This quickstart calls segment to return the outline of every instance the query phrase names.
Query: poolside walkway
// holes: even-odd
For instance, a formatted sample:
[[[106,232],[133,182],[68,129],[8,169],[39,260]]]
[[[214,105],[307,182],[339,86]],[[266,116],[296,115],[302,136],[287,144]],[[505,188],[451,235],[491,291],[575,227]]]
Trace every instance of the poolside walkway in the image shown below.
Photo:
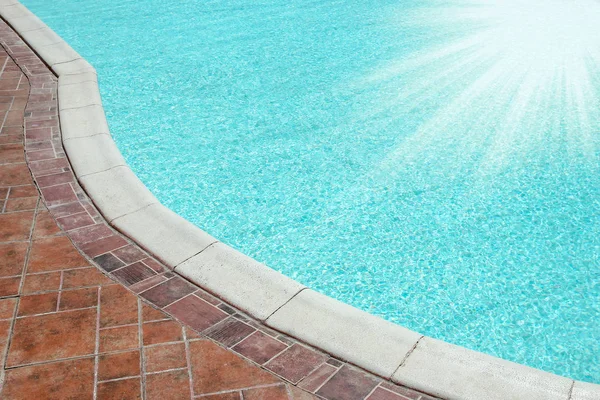
[[[0,398],[5,399],[224,399],[283,399],[380,400],[433,399],[423,394],[388,382],[270,330],[173,273],[133,243],[109,227],[76,182],[62,147],[58,120],[56,78],[38,58],[4,22],[0,20],[0,161],[0,357]]]

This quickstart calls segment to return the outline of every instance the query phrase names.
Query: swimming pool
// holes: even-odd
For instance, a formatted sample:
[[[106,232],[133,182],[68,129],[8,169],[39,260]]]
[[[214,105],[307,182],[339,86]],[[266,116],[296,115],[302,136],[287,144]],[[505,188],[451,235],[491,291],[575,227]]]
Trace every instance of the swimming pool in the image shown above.
[[[487,353],[582,380],[600,382],[598,235],[598,126],[597,33],[593,29],[600,20],[597,3],[533,2],[431,2],[425,3],[388,1],[288,2],[120,2],[118,6],[106,1],[87,2],[27,0],[26,4],[97,68],[112,133],[131,166],[163,203],[225,242],[317,290],[425,334]]]

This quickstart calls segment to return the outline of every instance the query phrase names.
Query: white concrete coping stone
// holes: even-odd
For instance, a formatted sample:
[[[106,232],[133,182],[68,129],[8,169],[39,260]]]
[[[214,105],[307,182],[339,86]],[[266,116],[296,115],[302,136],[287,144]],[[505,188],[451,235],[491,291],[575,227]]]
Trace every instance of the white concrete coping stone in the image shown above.
[[[263,321],[292,298],[305,287],[299,283],[237,251],[223,243],[215,243],[202,252],[179,265],[175,268],[176,272],[209,291],[215,293],[227,302]]]
[[[119,166],[127,166],[125,161],[109,134],[101,134],[93,136],[69,139],[62,141],[68,156],[77,177],[81,178],[87,175],[104,171]]]
[[[20,4],[21,3],[17,0],[0,0],[0,7],[3,7],[16,4]],[[5,16],[4,12],[2,12],[2,14],[4,17],[5,18],[9,18]]]
[[[574,384],[570,399],[568,400],[600,400],[600,385],[588,383],[577,381],[575,381]]]
[[[80,58],[69,62],[56,64],[51,66],[51,68],[55,74],[61,78],[66,75],[83,73],[84,72],[91,72],[95,73],[95,69],[84,59]]]
[[[463,400],[568,400],[573,380],[511,362],[434,339],[424,337],[403,364],[393,375],[394,382],[411,387],[448,400],[458,399]]]
[[[84,176],[78,179],[81,184],[105,218],[110,222],[116,218],[132,213],[152,204],[158,203],[158,201],[146,187],[127,166],[119,166],[108,170]]]
[[[38,17],[31,13],[28,13],[28,15],[21,17],[12,18],[8,17],[4,14],[4,9],[9,7],[3,7],[2,11],[2,15],[5,19],[9,21],[13,28],[22,35],[26,32],[34,30],[41,29],[47,27]]]
[[[99,89],[97,83],[92,81],[83,82],[72,84],[61,84],[59,79],[58,92],[58,102],[59,110],[61,111],[69,109],[78,108],[94,105],[102,105]]]
[[[21,4],[19,3],[13,3],[6,5],[6,6],[3,10],[3,16],[6,18],[17,18],[24,17],[29,15],[29,10]],[[4,5],[6,4],[0,4],[0,5]]]
[[[600,400],[600,385],[579,382],[422,336],[313,291],[219,242],[208,234],[162,205],[158,201],[127,166],[121,165],[122,159],[111,139],[101,102],[95,69],[17,0],[0,0],[0,14],[27,42],[51,68],[59,78],[58,92],[61,126],[65,148],[82,185],[92,200],[110,223],[178,273],[275,328],[367,370],[407,386],[448,399]],[[94,172],[108,165],[113,166],[106,170]]]
[[[81,58],[81,56],[63,41],[59,41],[61,42],[45,45],[39,46],[35,46],[34,49],[45,62],[52,67],[53,65],[70,62]]]
[[[159,203],[142,209],[114,220],[112,225],[129,237],[134,239],[138,244],[149,252],[153,254],[168,266],[172,268],[207,248],[217,240],[194,225],[165,207]]]
[[[61,110],[59,112],[63,140],[67,140],[77,138],[87,137],[100,134],[109,134],[109,128],[105,116],[103,107],[99,104],[85,107]]]
[[[77,84],[85,82],[94,82],[98,85],[98,79],[96,71],[85,71],[77,73],[69,74],[64,74],[60,76],[59,81],[59,85],[63,86],[68,85]]]
[[[40,29],[24,32],[22,36],[29,43],[36,43],[36,48],[38,48],[63,42],[62,38],[49,28]]]
[[[381,376],[389,378],[414,347],[422,335],[400,326],[389,322],[312,290],[308,289],[301,292],[265,321],[268,326],[298,338],[335,356],[371,371]]]

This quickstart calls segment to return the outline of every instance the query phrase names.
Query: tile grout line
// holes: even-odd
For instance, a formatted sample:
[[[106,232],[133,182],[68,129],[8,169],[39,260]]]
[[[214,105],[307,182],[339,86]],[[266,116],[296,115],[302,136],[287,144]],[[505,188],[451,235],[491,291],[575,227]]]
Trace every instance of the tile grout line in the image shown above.
[[[2,365],[3,369],[7,369],[8,356],[10,348],[12,344],[12,338],[17,320],[19,305],[20,307],[20,301],[28,266],[30,256],[33,245],[33,232],[35,227],[39,205],[42,198],[38,198],[36,206],[33,215],[29,235],[29,240],[23,264],[23,268],[21,274],[21,278],[17,294],[15,308],[15,318],[11,322],[9,330],[8,340],[6,342],[5,353],[3,356],[3,361]]]
[[[102,287],[99,285],[97,295],[97,304],[96,323],[96,327],[95,331],[96,335],[95,345],[94,364],[94,374],[93,395],[93,399],[96,400],[97,398],[98,375],[99,365],[99,355],[100,329],[100,323],[101,303]]]
[[[330,381],[341,369],[344,365],[347,365],[347,363],[344,363],[338,367],[333,366],[332,365],[325,362],[325,364],[329,365],[333,367],[335,370],[334,372],[312,391],[310,393],[316,394],[317,390],[318,391]],[[303,382],[301,380],[299,383]],[[306,376],[310,376],[310,374]]]
[[[183,336],[184,342],[184,347],[185,351],[187,368],[189,379],[188,378],[189,383],[190,395],[191,400],[195,399],[194,398],[194,394],[193,375],[191,360],[191,353],[188,339],[187,334],[187,327],[182,327]]]
[[[140,297],[137,297],[138,319],[138,324],[137,322],[138,330],[138,346],[140,354],[140,383],[141,399],[144,400],[146,399],[146,382],[145,359],[145,354],[143,342],[143,309],[142,304]]]
[[[56,311],[57,313],[60,309],[61,296],[62,294],[63,289],[64,271],[61,270],[60,273],[59,292],[58,290],[57,301]]]

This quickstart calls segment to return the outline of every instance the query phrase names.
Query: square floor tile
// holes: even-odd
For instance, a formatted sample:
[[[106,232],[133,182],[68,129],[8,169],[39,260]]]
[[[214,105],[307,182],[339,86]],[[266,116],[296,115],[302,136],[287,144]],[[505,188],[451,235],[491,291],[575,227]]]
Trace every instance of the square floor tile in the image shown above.
[[[7,370],[2,395],[3,400],[29,400],[36,399],[59,400],[70,399],[85,400],[93,398],[94,384],[94,358],[86,358],[19,368]]]
[[[89,265],[87,261],[75,248],[68,238],[63,236],[59,236],[33,240],[28,268],[28,272],[44,272],[56,270],[67,269],[78,267],[83,267]]]
[[[87,309],[20,318],[16,320],[6,365],[11,367],[31,363],[92,354],[95,348],[96,334],[96,309]]]
[[[138,350],[121,353],[104,354],[99,357],[98,372],[98,380],[101,381],[140,375],[140,355]]]
[[[280,382],[276,377],[245,360],[239,356],[232,353],[207,340],[189,342],[193,375],[194,391],[196,395],[243,388]]]
[[[34,213],[31,211],[24,211],[22,212],[18,212],[6,214],[0,214],[0,242],[15,241],[24,241],[29,239],[32,227]]]
[[[186,369],[182,370],[179,370],[146,375],[146,400],[186,400],[190,399],[190,392],[189,377]]]
[[[187,366],[185,350],[185,346],[183,342],[182,343],[166,344],[147,347],[144,349],[144,353],[147,372],[155,372],[168,370],[172,369],[183,368]]]

